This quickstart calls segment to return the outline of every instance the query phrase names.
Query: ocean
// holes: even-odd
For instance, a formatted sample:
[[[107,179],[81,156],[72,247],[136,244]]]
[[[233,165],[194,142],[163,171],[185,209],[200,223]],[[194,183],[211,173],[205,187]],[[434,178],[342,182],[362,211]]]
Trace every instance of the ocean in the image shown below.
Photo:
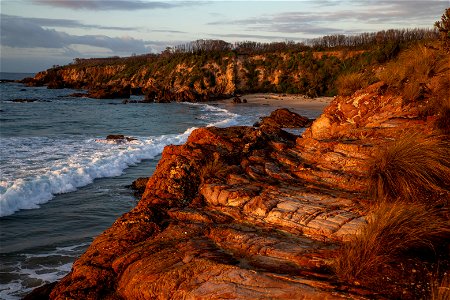
[[[43,87],[27,87],[18,83],[0,83],[0,299],[19,299],[38,286],[58,280],[70,271],[73,261],[82,254],[95,237],[110,226],[121,215],[136,205],[138,200],[127,186],[136,178],[150,176],[156,167],[164,146],[171,144],[182,144],[195,128],[206,126],[252,125],[262,116],[267,115],[274,109],[269,106],[246,104],[234,105],[229,102],[200,103],[179,103],[123,104],[121,99],[99,100],[87,98],[75,98],[68,95],[79,91],[67,89],[54,90]],[[108,134],[122,134],[136,139],[126,143],[115,143],[105,139]],[[0,73],[0,79],[19,79],[33,74]],[[317,111],[303,111],[302,114],[312,118],[317,117]],[[131,100],[139,100],[144,97],[133,96]],[[18,102],[14,99],[27,99]]]

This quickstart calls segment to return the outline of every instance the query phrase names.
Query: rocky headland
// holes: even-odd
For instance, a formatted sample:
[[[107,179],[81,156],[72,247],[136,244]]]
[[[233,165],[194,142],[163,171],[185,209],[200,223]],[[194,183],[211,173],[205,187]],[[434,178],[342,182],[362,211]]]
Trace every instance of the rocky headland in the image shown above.
[[[142,197],[136,207],[116,220],[112,226],[96,238],[87,250],[73,265],[71,272],[58,282],[35,290],[28,298],[73,299],[447,299],[450,295],[449,255],[450,225],[450,147],[449,48],[436,45],[418,45],[393,57],[393,61],[366,72],[366,67],[342,77],[339,84],[342,93],[329,104],[319,118],[312,121],[286,110],[278,110],[252,127],[202,128],[194,130],[184,145],[166,147],[154,173],[149,179],[143,178],[135,184],[137,189],[145,185]],[[258,69],[236,57],[230,57],[218,66],[222,75],[209,76],[210,81],[191,81],[177,86],[195,87],[197,95],[182,89],[150,89],[156,81],[142,72],[132,71],[132,78],[146,78],[149,98],[179,100],[192,98],[197,101],[202,84],[218,90],[201,94],[205,97],[235,93],[239,70],[229,65],[247,65],[244,78],[250,85],[260,82],[270,68]],[[93,74],[112,74],[106,82],[134,88],[133,82],[113,78],[118,69],[92,69],[83,73],[71,67],[39,73],[32,81],[42,84],[54,78],[73,87]],[[294,135],[284,128],[310,126],[300,135]],[[168,76],[172,87],[184,76]],[[290,80],[278,73],[279,84]],[[190,70],[179,68],[177,72],[191,74]],[[306,56],[299,56],[302,64]],[[277,61],[276,56],[266,60]]]
[[[90,247],[74,264],[71,272],[51,288],[50,299],[315,299],[365,299],[399,297],[412,299],[423,291],[410,283],[417,280],[411,266],[403,264],[394,277],[401,281],[385,281],[381,286],[370,286],[340,280],[333,272],[333,262],[343,243],[359,233],[368,222],[367,217],[372,201],[368,193],[370,162],[386,144],[408,132],[430,134],[435,131],[437,117],[421,118],[416,103],[404,104],[400,96],[387,93],[385,83],[379,82],[348,97],[337,97],[301,136],[292,135],[281,128],[305,125],[310,121],[286,110],[280,110],[260,122],[257,127],[203,128],[195,130],[183,146],[166,146],[156,170],[149,180],[141,179],[146,186],[143,196],[135,208],[122,216],[108,229],[94,240]],[[43,289],[44,295],[50,291]]]

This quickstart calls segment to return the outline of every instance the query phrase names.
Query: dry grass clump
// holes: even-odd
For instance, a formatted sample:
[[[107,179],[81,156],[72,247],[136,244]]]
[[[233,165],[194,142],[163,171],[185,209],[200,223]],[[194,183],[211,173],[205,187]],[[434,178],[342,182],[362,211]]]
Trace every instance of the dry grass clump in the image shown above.
[[[409,133],[386,146],[371,163],[370,172],[370,185],[369,190],[375,199],[392,201],[398,198],[401,198],[407,201],[418,201],[415,199],[421,199],[421,201],[430,202],[436,194],[450,194],[450,142],[445,138],[433,136],[425,136],[415,133]]]
[[[438,209],[429,209],[420,204],[409,204],[400,202],[394,203],[382,202],[368,217],[368,225],[350,241],[343,245],[333,266],[336,274],[343,281],[362,284],[368,286],[380,281],[384,274],[390,275],[398,271],[390,265],[407,253],[421,248],[432,249],[439,243],[450,237],[450,228],[448,219],[441,215]]]
[[[450,273],[445,272],[441,280],[434,278],[433,279],[431,283],[431,291],[430,299],[435,300],[446,300],[450,299]]]
[[[336,80],[336,85],[338,92],[339,95],[348,96],[352,95],[352,94],[358,90],[368,86],[368,81],[364,75],[365,74],[357,73],[351,73],[347,74],[343,74],[339,76]]]
[[[386,83],[391,87],[396,89],[400,92],[404,99],[405,103],[413,101],[425,99],[430,89],[428,85],[430,78],[444,71],[447,65],[445,63],[446,56],[436,48],[432,47],[427,47],[423,45],[419,45],[403,52],[399,55],[398,59],[386,65],[377,75],[378,78]]]
[[[229,171],[229,166],[222,161],[219,157],[218,155],[215,155],[208,160],[201,170],[200,175],[200,176],[202,183],[207,182],[213,180],[221,180],[226,177]]]

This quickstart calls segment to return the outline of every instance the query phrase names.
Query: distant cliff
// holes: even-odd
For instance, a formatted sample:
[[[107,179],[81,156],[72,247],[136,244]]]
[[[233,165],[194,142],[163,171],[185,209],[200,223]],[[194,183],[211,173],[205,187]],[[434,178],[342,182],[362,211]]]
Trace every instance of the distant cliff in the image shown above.
[[[330,96],[338,94],[336,82],[350,73],[360,72],[367,85],[376,81],[374,70],[379,65],[396,57],[400,50],[420,40],[429,40],[435,38],[435,32],[423,30],[414,31],[396,30],[364,35],[354,37],[328,36],[318,40],[314,47],[291,43],[279,43],[263,44],[246,42],[234,47],[223,41],[201,40],[156,54],[149,54],[122,58],[118,57],[87,59],[75,59],[73,63],[62,67],[58,66],[39,73],[33,78],[28,78],[23,81],[29,85],[46,85],[50,88],[77,88],[89,90],[89,96],[95,98],[127,98],[131,94],[146,94],[148,101],[166,102],[171,101],[205,101],[226,97],[238,93],[261,92],[297,93],[312,97],[324,95]]]
[[[168,54],[141,56],[137,57],[96,60],[95,64],[88,60],[67,66],[54,68],[38,73],[34,79],[28,79],[27,83],[31,85],[46,85],[50,88],[78,88],[90,90],[94,98],[96,92],[101,90],[122,92],[115,94],[122,98],[128,94],[137,94],[142,93],[148,95],[150,100],[161,101],[203,101],[213,98],[226,97],[236,93],[249,92],[278,92],[301,93],[313,96],[324,94],[333,94],[333,81],[343,69],[343,65],[353,57],[360,55],[362,51],[347,52],[343,51],[327,52],[314,52],[310,51],[295,53],[273,53],[257,55],[238,55],[234,53]],[[106,98],[115,96],[110,94]]]

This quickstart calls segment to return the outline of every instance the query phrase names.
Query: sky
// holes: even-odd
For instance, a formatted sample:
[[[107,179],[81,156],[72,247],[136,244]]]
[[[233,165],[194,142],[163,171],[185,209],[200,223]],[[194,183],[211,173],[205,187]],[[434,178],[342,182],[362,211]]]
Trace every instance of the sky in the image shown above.
[[[331,0],[280,1],[193,1],[105,0],[0,0],[0,72],[37,72],[58,65],[65,65],[77,58],[128,56],[135,54],[158,53],[168,47],[200,39],[220,39],[231,43],[239,41],[249,41],[268,42],[292,40],[298,42],[311,38],[334,34],[343,34],[350,35],[365,32],[373,32],[394,28],[432,28],[435,21],[439,20],[445,9],[450,6],[450,0],[425,0],[419,1],[371,0],[361,1]]]

